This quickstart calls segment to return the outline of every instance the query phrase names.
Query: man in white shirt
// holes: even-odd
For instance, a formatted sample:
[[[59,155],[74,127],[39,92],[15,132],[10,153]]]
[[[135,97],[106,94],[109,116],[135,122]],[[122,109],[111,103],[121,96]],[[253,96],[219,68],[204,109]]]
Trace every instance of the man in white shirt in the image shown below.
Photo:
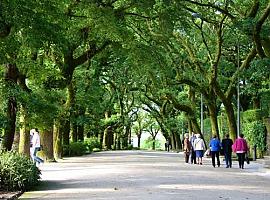
[[[40,141],[40,137],[37,129],[31,129],[30,132],[30,152],[32,160],[38,165],[41,163],[44,163],[44,161],[36,155],[39,150],[40,152],[40,146],[41,148]]]

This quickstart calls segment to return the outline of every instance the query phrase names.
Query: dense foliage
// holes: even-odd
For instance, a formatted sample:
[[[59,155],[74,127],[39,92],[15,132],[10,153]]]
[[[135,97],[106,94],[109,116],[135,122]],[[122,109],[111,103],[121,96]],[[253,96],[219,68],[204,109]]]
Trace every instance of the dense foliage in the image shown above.
[[[24,191],[29,189],[32,188],[38,184],[40,177],[40,171],[30,159],[15,152],[2,152],[1,150],[0,155],[0,190],[13,191]]]
[[[102,149],[102,146],[99,140],[95,137],[90,137],[92,138],[86,138],[84,141],[72,142],[68,145],[64,145],[63,148],[63,155],[66,156],[81,156],[87,154],[88,154],[94,151],[98,151]]]
[[[256,149],[257,148],[259,156],[261,157],[266,149],[266,139],[265,126],[262,121],[255,121],[245,124],[243,132],[245,133],[245,136],[249,144],[251,152],[253,150],[256,145]]]

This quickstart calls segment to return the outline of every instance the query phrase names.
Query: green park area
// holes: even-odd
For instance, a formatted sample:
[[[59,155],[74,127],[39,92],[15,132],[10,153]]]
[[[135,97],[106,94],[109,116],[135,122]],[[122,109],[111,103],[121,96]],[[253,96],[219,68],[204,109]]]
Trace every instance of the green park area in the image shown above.
[[[164,149],[165,141],[169,140],[171,151],[182,152],[182,142],[185,134],[199,133],[208,145],[212,136],[216,135],[221,141],[227,133],[233,141],[243,132],[250,149],[251,157],[260,158],[269,155],[270,135],[270,2],[265,0],[101,0],[1,0],[0,7],[0,191],[29,191],[40,182],[40,171],[30,158],[30,129],[38,128],[42,147],[38,154],[45,162],[56,162],[64,157],[85,155],[95,151],[148,149],[160,151]]]

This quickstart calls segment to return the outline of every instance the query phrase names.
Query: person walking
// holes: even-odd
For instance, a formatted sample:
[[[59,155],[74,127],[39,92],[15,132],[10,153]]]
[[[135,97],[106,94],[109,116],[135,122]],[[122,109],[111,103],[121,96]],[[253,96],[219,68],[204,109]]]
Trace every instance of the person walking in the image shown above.
[[[231,168],[232,166],[232,147],[233,143],[232,139],[229,138],[229,134],[226,134],[225,139],[222,140],[222,148],[224,152],[225,161],[226,163],[226,168]]]
[[[171,151],[170,150],[170,143],[169,139],[166,140],[167,152]]]
[[[196,160],[196,155],[194,147],[194,142],[196,138],[195,134],[192,132],[192,134],[190,138],[191,150],[190,156],[191,160],[190,158],[191,162],[191,164],[196,164],[197,163]]]
[[[191,150],[191,144],[189,140],[189,136],[187,132],[185,135],[185,137],[183,141],[183,148],[185,159],[185,163],[188,163],[189,162],[189,158]]]
[[[248,147],[247,142],[244,138],[244,135],[242,134],[240,134],[238,138],[235,141],[232,146],[233,151],[237,154],[239,166],[239,168],[244,169],[244,166],[245,156],[248,150]]]
[[[194,148],[196,153],[197,163],[198,164],[202,165],[203,150],[204,151],[206,149],[205,146],[203,139],[202,139],[200,134],[197,134],[196,139],[194,141]]]
[[[40,151],[41,147],[40,142],[40,137],[39,133],[37,129],[31,129],[30,132],[30,139],[31,137],[30,146],[30,152],[32,160],[36,163],[37,166],[42,163],[44,163],[44,160],[40,158],[37,156],[37,152]]]
[[[211,140],[210,139],[210,143],[209,145],[211,154],[212,162],[212,166],[214,167],[216,166],[215,157],[217,160],[217,166],[220,167],[220,161],[219,154],[221,146],[221,144],[219,140],[215,134]]]

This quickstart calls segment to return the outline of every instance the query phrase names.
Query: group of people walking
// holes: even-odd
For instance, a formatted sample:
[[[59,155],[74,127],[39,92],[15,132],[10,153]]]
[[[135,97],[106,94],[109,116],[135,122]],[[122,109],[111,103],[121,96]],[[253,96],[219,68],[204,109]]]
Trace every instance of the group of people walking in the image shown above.
[[[205,144],[203,139],[202,139],[200,134],[195,135],[193,132],[192,135],[189,139],[189,135],[185,133],[185,137],[183,143],[183,150],[185,154],[185,162],[188,163],[190,158],[191,161],[191,164],[198,164],[202,165],[202,160],[204,153],[205,148],[206,150]]]
[[[244,169],[244,161],[246,160],[246,156],[249,149],[246,141],[243,134],[240,134],[233,144],[233,140],[229,138],[229,134],[227,134],[224,139],[220,143],[220,141],[215,134],[210,141],[209,146],[209,153],[211,156],[212,162],[212,166],[215,167],[217,166],[220,167],[220,153],[224,154],[225,161],[227,169],[232,167],[232,152],[236,153],[238,158],[239,168]],[[195,134],[193,132],[190,138],[189,134],[185,134],[185,137],[183,141],[183,149],[185,157],[185,163],[197,164],[202,165],[202,160],[204,153],[207,149],[205,143],[200,134]]]

